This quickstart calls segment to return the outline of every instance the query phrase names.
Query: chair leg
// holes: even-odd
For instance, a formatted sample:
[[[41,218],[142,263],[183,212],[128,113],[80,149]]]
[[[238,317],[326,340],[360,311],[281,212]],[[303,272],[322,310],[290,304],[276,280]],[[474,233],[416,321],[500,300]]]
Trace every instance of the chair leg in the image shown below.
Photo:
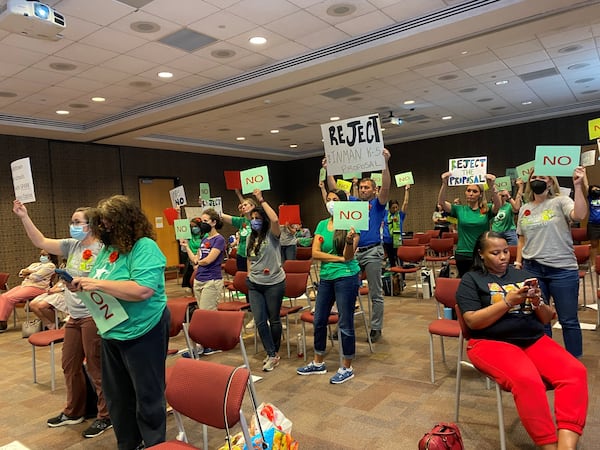
[[[35,384],[37,383],[36,360],[36,353],[35,346],[32,345],[32,363],[33,379],[33,383]]]
[[[430,332],[429,334],[430,358],[430,372],[431,384],[435,383],[434,359],[434,349],[433,336]]]
[[[302,337],[304,352],[304,360],[306,363],[307,359],[307,351],[306,340],[306,336],[305,323],[307,322],[302,321]]]
[[[458,422],[459,418],[460,392],[461,394],[462,369],[462,362],[464,349],[462,333],[459,337],[459,344],[457,360],[456,379],[455,407],[455,422]]]
[[[441,348],[441,353],[443,362],[445,363],[446,361],[445,353],[444,342],[443,336],[440,336]]]
[[[50,359],[51,379],[51,391],[55,391],[55,358],[54,347],[55,345],[53,341],[50,345]]]
[[[501,450],[506,450],[506,440],[504,424],[503,408],[502,395],[500,386],[495,382],[496,388],[497,405],[498,413],[498,422],[500,438],[500,446]]]
[[[286,330],[286,334],[287,354],[289,360],[291,357],[290,345],[289,332],[289,322],[287,314],[285,317]]]

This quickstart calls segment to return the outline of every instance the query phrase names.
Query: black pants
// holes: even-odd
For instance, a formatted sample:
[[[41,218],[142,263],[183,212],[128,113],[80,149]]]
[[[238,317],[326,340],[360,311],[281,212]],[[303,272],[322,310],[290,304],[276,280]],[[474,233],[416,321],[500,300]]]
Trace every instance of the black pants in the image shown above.
[[[473,258],[468,256],[459,254],[455,254],[456,267],[458,271],[458,277],[460,278],[471,269],[471,267],[473,264]]]
[[[165,361],[168,343],[170,316],[169,310],[165,307],[163,314],[157,325],[144,335],[136,339],[125,341],[102,339],[102,386],[117,440],[119,450],[133,450],[143,442],[148,447],[164,442],[166,435],[165,366]]]

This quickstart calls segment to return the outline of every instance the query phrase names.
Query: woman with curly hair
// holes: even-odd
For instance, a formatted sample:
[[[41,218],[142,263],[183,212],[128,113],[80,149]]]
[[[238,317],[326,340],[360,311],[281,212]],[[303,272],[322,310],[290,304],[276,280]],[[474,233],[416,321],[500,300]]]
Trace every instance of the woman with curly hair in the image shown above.
[[[170,316],[166,304],[164,273],[166,259],[156,243],[153,227],[138,205],[125,196],[116,195],[99,202],[90,222],[92,232],[99,236],[104,245],[98,256],[89,277],[75,277],[72,283],[82,291],[101,291],[117,299],[128,316],[125,320],[109,329],[100,332],[102,339],[102,385],[120,450],[129,450],[148,447],[164,441],[166,432],[165,375],[165,361],[168,341]]]

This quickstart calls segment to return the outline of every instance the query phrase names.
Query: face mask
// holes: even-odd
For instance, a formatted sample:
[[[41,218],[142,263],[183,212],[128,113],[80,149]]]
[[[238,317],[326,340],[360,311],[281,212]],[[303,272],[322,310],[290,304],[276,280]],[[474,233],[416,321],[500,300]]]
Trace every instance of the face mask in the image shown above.
[[[49,261],[49,257],[47,256],[40,256],[40,259],[39,259],[41,263],[48,263]]]
[[[327,202],[326,205],[327,210],[332,217],[334,213],[334,205],[335,201],[333,200],[331,200]]]
[[[600,190],[596,189],[592,189],[590,193],[590,197],[596,199],[600,198]]]
[[[210,232],[212,228],[209,223],[201,222],[199,225],[199,230],[202,235],[209,233],[211,233]]]
[[[87,237],[88,233],[83,231],[83,226],[70,225],[70,236],[74,239],[81,241],[85,239]]]
[[[252,230],[256,231],[260,231],[262,229],[262,225],[263,223],[262,219],[252,219],[251,222],[251,226]]]
[[[538,195],[542,194],[547,189],[547,185],[546,181],[540,180],[532,180],[530,183],[531,188],[534,193]]]

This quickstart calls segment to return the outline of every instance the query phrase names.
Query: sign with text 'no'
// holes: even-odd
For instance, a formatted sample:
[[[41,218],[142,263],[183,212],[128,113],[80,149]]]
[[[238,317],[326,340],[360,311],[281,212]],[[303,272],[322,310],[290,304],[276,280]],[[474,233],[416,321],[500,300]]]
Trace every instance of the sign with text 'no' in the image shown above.
[[[333,223],[334,229],[348,230],[353,227],[357,231],[369,229],[369,202],[365,201],[335,201],[334,206]]]
[[[325,153],[327,160],[327,175],[339,175],[354,172],[365,172],[383,170],[385,166],[383,138],[378,114],[374,114],[355,118],[322,124],[321,128]]]
[[[530,174],[531,169],[533,169],[535,165],[535,160],[534,160],[517,166],[515,169],[517,173],[517,177],[520,178],[524,182],[528,182]]]
[[[595,139],[600,138],[600,118],[596,119],[595,119],[588,121],[588,129],[590,141]]]
[[[186,205],[187,203],[184,187],[182,186],[178,186],[173,189],[169,191],[170,196],[172,203],[173,208],[181,207]]]
[[[190,239],[192,238],[190,226],[190,219],[178,219],[174,221],[174,225],[176,237],[176,239]]]
[[[82,291],[77,293],[77,297],[83,302],[90,312],[100,334],[106,332],[128,319],[128,315],[118,300],[114,297],[102,291]]]
[[[548,176],[572,176],[574,170],[579,164],[580,160],[581,146],[536,146],[535,167],[535,175]]]
[[[506,176],[502,177],[497,177],[495,180],[495,184],[498,190],[498,191],[503,190],[508,190],[510,193],[512,189],[511,180],[510,176]]]
[[[262,191],[270,190],[270,184],[267,166],[261,166],[256,168],[245,170],[240,172],[240,175],[242,187],[242,193],[245,194],[252,193],[255,189],[259,189]]]
[[[456,186],[474,184],[486,184],[487,162],[487,156],[481,156],[479,157],[468,157],[453,159],[449,159],[449,167],[450,175],[448,179],[448,186]]]
[[[414,184],[414,180],[413,175],[411,171],[407,172],[398,174],[395,175],[395,179],[397,187],[402,187],[408,185],[412,185]]]

